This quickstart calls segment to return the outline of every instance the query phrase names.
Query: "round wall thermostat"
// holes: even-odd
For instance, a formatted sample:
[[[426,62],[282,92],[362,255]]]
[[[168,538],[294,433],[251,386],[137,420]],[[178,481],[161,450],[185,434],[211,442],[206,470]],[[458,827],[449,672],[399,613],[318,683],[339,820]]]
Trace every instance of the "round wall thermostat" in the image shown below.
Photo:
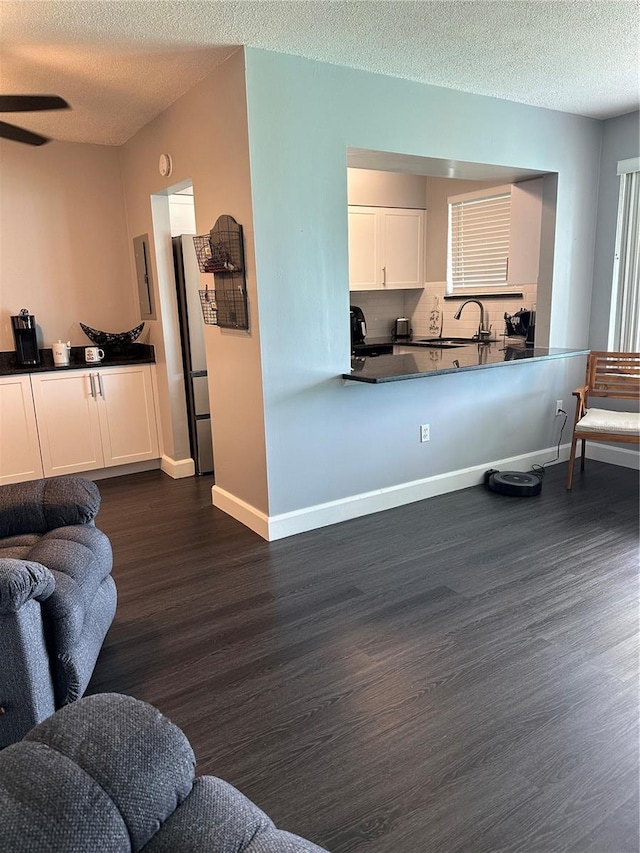
[[[159,170],[160,174],[164,177],[170,176],[172,169],[172,159],[169,154],[163,153],[159,159]]]

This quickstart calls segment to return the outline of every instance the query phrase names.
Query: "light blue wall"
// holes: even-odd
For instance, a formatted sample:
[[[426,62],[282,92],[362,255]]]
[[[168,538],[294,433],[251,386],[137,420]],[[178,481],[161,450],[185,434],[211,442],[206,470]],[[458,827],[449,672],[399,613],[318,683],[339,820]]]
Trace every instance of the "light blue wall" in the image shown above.
[[[620,181],[616,171],[618,161],[640,156],[640,113],[636,112],[608,120],[604,124],[600,172],[595,249],[592,304],[589,342],[592,349],[607,349],[617,216]]]
[[[557,439],[552,409],[556,398],[569,402],[570,391],[583,377],[583,359],[576,358],[375,386],[343,384],[339,374],[349,370],[347,218],[347,147],[360,148],[532,169],[559,174],[553,301],[550,332],[552,346],[585,346],[589,322],[597,186],[602,125],[597,121],[247,48],[247,91],[259,316],[260,320],[270,516],[551,446]],[[418,443],[418,424],[431,423],[431,443]]]

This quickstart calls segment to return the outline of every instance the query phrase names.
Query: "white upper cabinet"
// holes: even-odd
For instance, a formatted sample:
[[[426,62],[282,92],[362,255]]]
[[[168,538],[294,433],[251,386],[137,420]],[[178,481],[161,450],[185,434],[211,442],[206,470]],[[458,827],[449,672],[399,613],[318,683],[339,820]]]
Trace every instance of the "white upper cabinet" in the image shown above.
[[[423,288],[424,279],[425,211],[413,209],[355,206],[351,205],[348,210],[349,236],[349,290],[371,290]]]

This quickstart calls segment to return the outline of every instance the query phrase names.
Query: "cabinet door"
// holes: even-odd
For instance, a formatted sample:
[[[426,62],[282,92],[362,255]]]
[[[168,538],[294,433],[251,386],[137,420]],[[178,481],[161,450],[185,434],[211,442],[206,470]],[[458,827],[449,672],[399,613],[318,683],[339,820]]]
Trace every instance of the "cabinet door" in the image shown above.
[[[105,467],[159,458],[159,450],[153,392],[151,380],[151,370],[149,364],[123,367],[103,368],[96,372],[98,387],[98,407]]]
[[[348,210],[349,277],[349,289],[353,291],[360,290],[382,289],[382,264],[380,248],[380,234],[378,222],[378,208],[350,206]]]
[[[44,473],[45,477],[75,473],[100,468],[104,465],[101,443],[97,401],[97,385],[89,372],[70,370],[51,373],[35,374],[31,376]]]
[[[424,288],[424,252],[425,212],[421,210],[386,208],[379,208],[381,224],[381,241],[383,257],[383,286],[389,289]]]
[[[43,477],[43,471],[40,453],[31,385],[28,375],[0,377],[0,484],[26,481]]]

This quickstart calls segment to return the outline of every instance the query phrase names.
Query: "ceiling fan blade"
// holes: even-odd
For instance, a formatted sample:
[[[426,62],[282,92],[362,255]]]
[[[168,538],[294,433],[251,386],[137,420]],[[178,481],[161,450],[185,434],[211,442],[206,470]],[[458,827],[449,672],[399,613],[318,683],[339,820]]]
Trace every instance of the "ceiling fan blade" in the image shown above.
[[[0,112],[34,111],[64,109],[70,108],[68,103],[61,97],[54,95],[0,95]]]
[[[29,131],[11,124],[0,121],[0,137],[14,141],[36,146],[42,145],[50,141],[49,138]]]

